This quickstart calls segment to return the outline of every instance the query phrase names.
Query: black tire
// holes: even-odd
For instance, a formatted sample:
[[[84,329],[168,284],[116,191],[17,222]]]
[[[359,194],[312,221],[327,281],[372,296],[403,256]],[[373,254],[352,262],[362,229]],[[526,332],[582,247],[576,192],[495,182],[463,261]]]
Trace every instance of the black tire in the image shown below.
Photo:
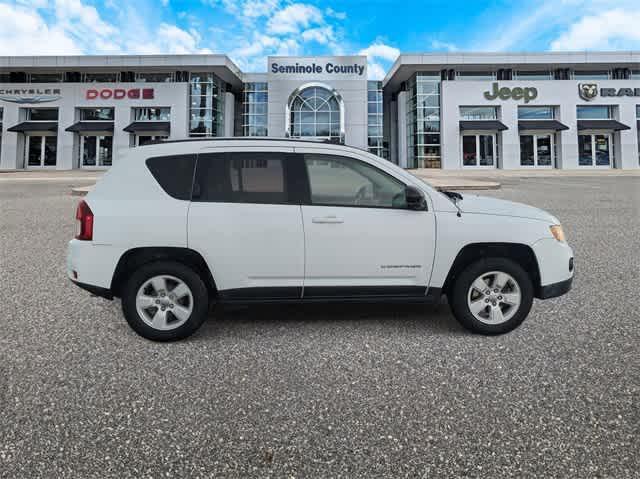
[[[132,329],[142,337],[155,341],[172,341],[185,338],[193,334],[202,324],[207,317],[209,309],[209,296],[208,291],[201,277],[190,268],[180,263],[169,261],[160,261],[146,264],[142,266],[132,274],[125,284],[122,291],[122,307],[125,318]],[[186,321],[175,329],[165,330],[156,329],[143,320],[136,307],[136,295],[143,284],[153,277],[160,275],[166,275],[175,277],[184,282],[190,290],[193,298],[193,307],[191,313]]]
[[[450,306],[455,317],[465,328],[473,332],[488,335],[502,334],[511,331],[520,325],[528,315],[532,306],[534,294],[532,281],[528,273],[518,264],[510,259],[497,257],[490,257],[475,262],[467,267],[457,276],[448,296]],[[471,311],[467,301],[467,296],[474,280],[483,274],[495,271],[507,273],[517,282],[520,289],[521,299],[519,306],[511,318],[501,324],[488,324],[477,319]]]

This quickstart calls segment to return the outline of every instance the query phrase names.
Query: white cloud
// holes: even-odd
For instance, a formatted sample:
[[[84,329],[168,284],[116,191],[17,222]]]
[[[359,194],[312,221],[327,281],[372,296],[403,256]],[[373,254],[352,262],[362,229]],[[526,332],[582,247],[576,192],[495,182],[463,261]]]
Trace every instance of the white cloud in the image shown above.
[[[252,18],[266,17],[270,15],[272,11],[276,9],[279,5],[279,0],[247,0],[242,7],[242,12],[245,17]]]
[[[321,11],[314,6],[306,4],[294,3],[276,12],[269,20],[267,24],[267,31],[273,34],[297,34],[301,29],[305,29],[314,24],[321,24],[324,20]]]
[[[364,49],[360,50],[359,55],[366,55],[371,57],[380,58],[390,61],[394,61],[400,54],[400,50],[380,42],[376,42]]]
[[[335,18],[339,20],[345,20],[347,16],[345,12],[340,12],[336,11],[330,7],[327,7],[325,11],[326,15],[329,17]]]
[[[459,50],[457,46],[453,43],[445,42],[437,40],[432,40],[431,43],[431,48],[434,50],[439,51],[443,51],[454,52]]]
[[[304,42],[314,41],[320,44],[327,44],[334,40],[334,32],[333,27],[329,26],[319,27],[306,30],[302,32],[301,37]]]
[[[359,55],[366,55],[368,63],[367,69],[368,71],[368,78],[372,80],[379,80],[383,79],[386,73],[385,66],[389,66],[399,55],[400,51],[396,48],[383,43],[377,39],[374,43],[358,52]]]
[[[0,31],[0,55],[48,55],[79,54],[83,51],[77,46],[73,38],[68,35],[63,29],[57,26],[49,27],[40,15],[35,11],[0,3],[0,16],[3,25]]]
[[[616,9],[584,17],[571,25],[567,31],[561,34],[558,38],[551,42],[551,49],[555,51],[599,49],[631,49],[640,47],[640,7],[635,11],[625,11],[621,9]]]
[[[174,25],[161,23],[154,35],[154,41],[149,43],[142,43],[134,49],[136,53],[149,54],[178,54],[201,53],[211,53],[211,50],[198,47],[201,40],[200,35],[195,31],[186,31]]]

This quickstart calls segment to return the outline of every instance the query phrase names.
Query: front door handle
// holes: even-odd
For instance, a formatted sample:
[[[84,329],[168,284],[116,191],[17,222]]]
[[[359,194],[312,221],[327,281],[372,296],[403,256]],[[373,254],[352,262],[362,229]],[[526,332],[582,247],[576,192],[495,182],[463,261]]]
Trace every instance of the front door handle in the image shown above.
[[[344,223],[344,220],[335,216],[327,216],[325,217],[316,217],[312,218],[312,223],[321,224],[339,224]]]

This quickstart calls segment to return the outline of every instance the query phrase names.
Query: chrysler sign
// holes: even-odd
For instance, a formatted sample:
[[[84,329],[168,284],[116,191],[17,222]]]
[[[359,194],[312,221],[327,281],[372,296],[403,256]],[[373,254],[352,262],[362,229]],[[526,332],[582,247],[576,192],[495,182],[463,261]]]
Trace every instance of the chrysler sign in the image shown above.
[[[47,88],[43,89],[37,88],[11,88],[7,89],[0,89],[0,101],[3,101],[22,104],[29,104],[51,102],[59,100],[62,98],[60,89],[56,88]]]
[[[98,99],[107,100],[113,99],[115,100],[130,99],[132,100],[141,99],[145,100],[150,99],[154,99],[154,88],[133,88],[129,89],[115,88],[114,89],[108,88],[103,89],[90,89],[86,91],[85,99],[90,100],[94,100]]]

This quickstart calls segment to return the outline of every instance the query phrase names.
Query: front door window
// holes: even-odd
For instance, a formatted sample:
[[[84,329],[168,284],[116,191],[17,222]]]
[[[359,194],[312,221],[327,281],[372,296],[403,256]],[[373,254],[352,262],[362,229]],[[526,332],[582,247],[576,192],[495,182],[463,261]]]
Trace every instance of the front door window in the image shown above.
[[[57,157],[57,136],[27,136],[27,149],[26,154],[28,167],[53,167],[56,165]]]
[[[608,134],[582,134],[578,136],[579,158],[579,166],[590,166],[609,167],[611,164],[612,151],[611,136]]]
[[[540,134],[538,135],[520,135],[520,164],[524,167],[549,167],[553,166],[553,134]]]
[[[81,136],[81,151],[82,167],[94,167],[111,166],[112,162],[113,144],[113,136]]]
[[[481,166],[490,167],[495,166],[497,154],[496,139],[496,134],[477,134],[475,135],[463,135],[462,141],[463,161],[463,166]]]

